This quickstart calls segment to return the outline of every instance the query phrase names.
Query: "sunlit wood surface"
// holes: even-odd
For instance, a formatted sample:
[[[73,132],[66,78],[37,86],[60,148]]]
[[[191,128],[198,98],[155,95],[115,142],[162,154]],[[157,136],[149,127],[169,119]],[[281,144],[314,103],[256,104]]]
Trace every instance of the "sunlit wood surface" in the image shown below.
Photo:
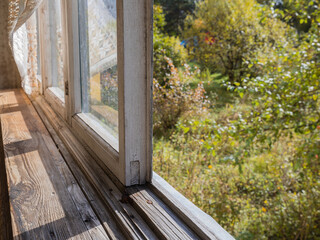
[[[13,234],[14,239],[109,239],[108,235],[101,223],[94,212],[88,200],[79,186],[48,132],[31,103],[21,89],[11,90],[0,91],[1,124],[5,156],[5,162],[8,181],[10,203]]]

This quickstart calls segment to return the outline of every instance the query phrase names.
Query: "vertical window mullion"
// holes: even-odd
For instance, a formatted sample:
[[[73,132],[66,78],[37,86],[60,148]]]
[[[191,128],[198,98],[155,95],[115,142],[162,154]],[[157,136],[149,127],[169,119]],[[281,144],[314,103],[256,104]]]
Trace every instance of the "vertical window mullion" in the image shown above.
[[[122,14],[121,24],[119,28],[121,38],[123,41],[119,47],[120,57],[120,64],[119,69],[121,69],[119,83],[121,92],[119,95],[121,106],[119,114],[120,130],[120,149],[119,151],[120,165],[123,171],[122,180],[126,186],[138,184],[143,184],[151,180],[152,173],[151,169],[152,163],[151,155],[152,149],[152,132],[151,128],[152,124],[151,105],[151,80],[152,82],[151,67],[152,55],[148,52],[152,50],[150,39],[151,27],[151,11],[147,8],[151,5],[149,0],[133,0],[129,1],[123,0],[119,0]]]
[[[67,121],[71,126],[72,122],[72,117],[76,114],[81,112],[81,94],[80,63],[80,53],[79,28],[79,8],[78,4],[82,2],[77,0],[67,0],[66,3],[66,23],[67,31],[68,40],[67,38],[68,50],[68,93],[69,91],[67,102],[68,102],[67,109]]]
[[[79,12],[78,16],[79,22],[79,35],[80,41],[79,39],[80,55],[80,66],[81,98],[81,110],[85,112],[89,112],[88,101],[88,87],[87,80],[90,76],[89,75],[89,61],[88,30],[88,5],[87,0],[81,0],[83,1],[78,1]]]

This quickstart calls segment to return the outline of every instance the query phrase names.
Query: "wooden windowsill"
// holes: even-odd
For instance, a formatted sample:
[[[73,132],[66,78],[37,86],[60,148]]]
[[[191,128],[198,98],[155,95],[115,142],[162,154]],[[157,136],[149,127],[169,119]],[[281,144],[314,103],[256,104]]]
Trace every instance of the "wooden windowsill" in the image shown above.
[[[1,182],[0,199],[1,210],[0,219],[4,217],[2,209],[9,211],[9,216],[0,227],[0,239],[10,240],[15,239],[82,239],[86,240],[99,239],[125,239],[121,229],[117,227],[116,221],[97,194],[87,181],[79,168],[72,159],[68,157],[67,152],[62,156],[61,151],[53,140],[46,127],[28,98],[22,89],[0,90],[0,109],[2,146],[1,151],[5,151],[0,160],[1,165],[0,178]],[[3,207],[3,196],[8,189],[10,207]],[[3,238],[2,231],[8,232],[8,227],[11,233]],[[3,169],[7,174],[2,174]],[[3,178],[7,175],[7,179]]]

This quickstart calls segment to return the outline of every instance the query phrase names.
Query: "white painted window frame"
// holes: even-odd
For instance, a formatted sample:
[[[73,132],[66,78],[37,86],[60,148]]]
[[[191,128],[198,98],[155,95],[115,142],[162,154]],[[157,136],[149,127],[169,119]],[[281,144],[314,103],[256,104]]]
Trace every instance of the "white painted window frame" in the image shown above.
[[[50,0],[44,0],[38,10],[38,14],[37,14],[39,26],[39,38],[40,48],[41,74],[42,78],[41,87],[41,92],[54,110],[62,117],[65,118],[66,116],[65,105],[66,93],[55,87],[52,87],[52,78],[51,74],[52,68],[50,61],[47,60],[51,57],[51,48],[49,47],[52,43],[50,37],[52,29],[49,25],[49,12],[50,7],[48,5]],[[63,36],[62,35],[63,40],[62,41],[64,45],[64,49],[67,49],[66,42],[66,25],[65,27],[66,19],[66,11],[61,11],[61,17]],[[63,73],[65,84],[66,84],[68,80],[67,55],[65,53],[63,57],[64,65],[64,69]],[[66,0],[61,0],[61,9],[64,10],[66,7]]]
[[[120,181],[123,185],[128,186],[150,182],[152,178],[152,11],[153,0],[117,0],[117,37],[118,75],[119,127],[119,149],[115,149],[114,144],[110,144],[110,140],[107,133],[100,131],[101,127],[81,112],[81,92],[80,49],[84,48],[79,44],[79,21],[82,17],[79,13],[79,4],[85,0],[61,0],[63,5],[62,19],[66,52],[64,58],[65,67],[64,76],[66,89],[64,99],[58,97],[53,88],[49,88],[50,84],[48,64],[42,64],[43,92],[46,100],[51,106],[69,125],[82,142],[90,148]],[[41,62],[45,63],[48,56],[46,46],[51,38],[45,34],[46,24],[43,20],[46,13],[46,5],[49,0],[45,0],[39,10],[41,57]]]

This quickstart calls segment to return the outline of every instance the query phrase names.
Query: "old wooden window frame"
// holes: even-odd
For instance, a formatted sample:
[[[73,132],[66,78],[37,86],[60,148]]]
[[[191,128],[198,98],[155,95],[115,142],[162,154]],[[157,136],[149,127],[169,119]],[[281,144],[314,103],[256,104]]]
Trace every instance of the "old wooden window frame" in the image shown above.
[[[65,118],[66,116],[65,106],[66,92],[62,93],[62,91],[56,87],[52,87],[52,78],[51,74],[52,68],[51,64],[48,60],[48,58],[51,58],[51,50],[50,46],[52,45],[51,39],[51,35],[54,34],[50,26],[50,19],[49,14],[50,8],[49,4],[53,4],[53,1],[44,0],[39,8],[37,16],[39,25],[39,32],[40,54],[42,82],[41,85],[41,92],[45,97],[52,107],[61,117]],[[61,13],[62,35],[62,44],[64,49],[63,53],[63,73],[64,83],[67,83],[68,76],[67,61],[65,51],[67,49],[66,42],[66,24],[65,26],[66,18],[66,14],[64,10],[66,9],[66,0],[60,0],[61,6]]]
[[[63,10],[62,15],[65,49],[64,61],[65,65],[64,77],[65,83],[65,91],[64,101],[60,98],[49,87],[48,72],[47,65],[43,64],[42,71],[43,83],[42,87],[45,98],[51,106],[69,125],[80,140],[90,148],[120,181],[123,185],[128,186],[150,182],[152,177],[152,0],[117,0],[117,50],[118,62],[119,138],[119,149],[115,148],[108,140],[108,134],[103,131],[101,126],[90,119],[81,112],[81,80],[80,57],[81,53],[78,49],[84,49],[80,46],[79,37],[79,21],[84,20],[79,11],[83,13],[86,0],[61,0]],[[41,53],[41,62],[45,63],[47,54],[46,46],[50,40],[46,32],[45,18],[47,0],[45,0],[39,10]]]

